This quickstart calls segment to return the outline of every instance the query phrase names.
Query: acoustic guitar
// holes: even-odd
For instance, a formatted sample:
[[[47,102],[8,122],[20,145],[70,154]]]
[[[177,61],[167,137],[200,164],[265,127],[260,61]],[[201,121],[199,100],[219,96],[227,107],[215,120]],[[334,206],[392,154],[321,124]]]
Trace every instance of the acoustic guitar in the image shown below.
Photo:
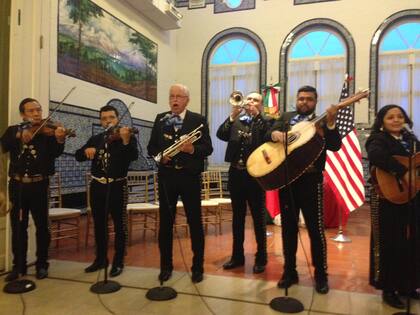
[[[395,204],[403,204],[414,198],[420,189],[420,151],[411,157],[412,162],[411,175],[411,185],[409,185],[409,172],[406,173],[403,178],[399,179],[395,176],[379,168],[375,167],[372,168],[371,173],[374,186],[379,196]],[[394,158],[408,168],[409,166],[410,157],[395,155]],[[410,197],[409,194],[409,188],[410,192]]]
[[[301,176],[312,164],[319,156],[324,148],[325,144],[323,136],[317,132],[317,124],[326,117],[326,113],[323,114],[311,121],[302,121],[293,126],[288,133],[287,146],[288,153],[287,154],[288,179],[285,178],[285,167],[286,163],[285,144],[278,142],[266,142],[252,152],[247,161],[247,169],[249,174],[255,178],[264,190],[271,190],[284,187],[287,183],[291,183]],[[366,89],[342,101],[337,105],[338,109],[343,108],[368,96],[370,91]]]

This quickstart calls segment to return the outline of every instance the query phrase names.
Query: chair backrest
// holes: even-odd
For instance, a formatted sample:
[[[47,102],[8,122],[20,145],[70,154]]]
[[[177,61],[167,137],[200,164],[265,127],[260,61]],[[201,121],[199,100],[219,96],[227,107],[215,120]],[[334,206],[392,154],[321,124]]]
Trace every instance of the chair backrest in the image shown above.
[[[55,174],[49,177],[49,190],[48,194],[49,208],[61,208],[62,206],[61,184],[61,178],[59,174]]]
[[[223,198],[223,188],[222,184],[221,171],[219,170],[210,170],[202,173],[203,182],[203,186],[205,190],[205,199],[216,198]]]
[[[149,171],[129,171],[127,175],[128,197],[128,203],[146,203],[150,202],[153,197],[154,190],[151,197],[151,187],[154,183],[154,176],[153,172]],[[152,183],[149,182],[152,181]]]

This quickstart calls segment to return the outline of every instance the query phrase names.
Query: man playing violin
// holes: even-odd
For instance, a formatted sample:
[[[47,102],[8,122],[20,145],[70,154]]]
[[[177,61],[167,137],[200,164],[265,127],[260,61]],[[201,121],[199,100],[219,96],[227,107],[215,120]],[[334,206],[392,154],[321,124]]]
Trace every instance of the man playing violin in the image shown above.
[[[123,270],[127,235],[127,217],[126,213],[127,199],[127,174],[130,163],[138,158],[137,140],[132,134],[130,128],[126,127],[118,128],[118,112],[113,106],[107,105],[100,109],[100,122],[105,131],[90,138],[84,146],[77,150],[75,155],[77,162],[91,160],[91,173],[90,196],[94,227],[96,250],[96,257],[93,263],[85,269],[86,273],[94,272],[105,267],[108,263],[107,256],[107,229],[108,217],[106,213],[111,215],[113,221],[115,234],[115,252],[110,273],[111,278],[121,274]]]
[[[183,135],[189,134],[202,124],[201,138],[193,143],[189,140],[184,142],[179,148],[180,152],[172,157],[164,154],[158,163],[160,228],[159,229],[160,267],[159,281],[166,281],[171,277],[173,268],[172,255],[173,233],[173,225],[176,213],[176,207],[179,195],[182,200],[191,234],[192,250],[193,250],[192,281],[196,283],[203,281],[204,243],[204,235],[201,217],[201,189],[200,174],[204,169],[204,159],[212,153],[213,149],[206,120],[202,115],[190,111],[186,109],[189,102],[189,89],[185,86],[178,83],[170,87],[169,96],[170,111],[158,114],[155,120],[147,149],[150,156],[157,156],[170,146]]]
[[[13,263],[12,271],[6,276],[6,281],[12,281],[18,278],[19,274],[26,275],[27,269],[26,261],[28,236],[27,232],[29,213],[30,211],[36,227],[36,278],[41,279],[48,277],[48,251],[50,240],[50,235],[48,223],[48,194],[49,176],[54,174],[54,163],[56,158],[63,153],[66,134],[65,128],[59,127],[55,128],[52,133],[46,134],[39,127],[42,120],[42,107],[36,99],[26,98],[19,105],[20,115],[24,123],[19,125],[9,126],[1,138],[3,152],[10,152],[9,181],[9,198],[12,205],[10,213],[12,232],[12,241]]]
[[[315,288],[318,293],[325,294],[329,291],[327,272],[327,257],[323,218],[323,175],[326,159],[326,150],[337,151],[341,148],[341,139],[335,124],[337,109],[335,105],[327,109],[326,123],[318,127],[318,132],[324,139],[325,145],[320,155],[312,164],[308,166],[303,174],[285,188],[279,190],[281,213],[283,252],[285,260],[283,274],[278,284],[278,288],[287,288],[294,284],[298,283],[298,275],[296,269],[296,260],[298,225],[299,211],[302,210],[311,243],[311,250],[312,262],[315,269]],[[266,135],[267,140],[284,143],[287,129],[301,121],[310,121],[315,118],[315,112],[317,101],[317,92],[315,88],[310,86],[304,86],[299,89],[297,94],[296,111],[283,113],[279,119],[274,123],[272,128]]]

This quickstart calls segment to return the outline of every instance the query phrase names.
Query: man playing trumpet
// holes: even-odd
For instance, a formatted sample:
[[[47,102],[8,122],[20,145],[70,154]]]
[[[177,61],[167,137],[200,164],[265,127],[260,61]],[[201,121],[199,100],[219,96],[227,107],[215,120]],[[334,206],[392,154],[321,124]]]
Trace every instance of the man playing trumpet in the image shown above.
[[[201,187],[200,174],[204,169],[204,159],[212,153],[213,149],[206,120],[202,115],[190,111],[186,109],[189,102],[189,91],[186,86],[179,84],[171,85],[169,93],[169,101],[170,111],[158,114],[153,125],[151,136],[147,149],[150,156],[162,156],[157,160],[158,164],[160,225],[159,232],[160,266],[159,281],[166,281],[171,277],[173,268],[172,256],[173,234],[173,226],[175,218],[177,201],[180,196],[183,203],[190,230],[193,255],[192,274],[192,281],[196,283],[203,281],[204,243],[204,235],[201,217]],[[203,126],[200,130],[200,136],[190,137],[188,136],[202,124]],[[178,141],[184,135],[188,135],[187,141]],[[176,148],[168,153],[164,150],[172,146]],[[177,140],[180,145],[173,145]]]
[[[248,203],[253,219],[255,236],[257,244],[257,251],[253,268],[253,273],[260,273],[264,272],[267,261],[266,240],[266,232],[265,213],[263,203],[264,198],[263,191],[255,179],[250,176],[246,168],[246,164],[248,157],[252,152],[256,148],[263,143],[264,136],[271,125],[270,121],[261,114],[262,106],[262,96],[258,93],[250,93],[244,101],[241,93],[235,92],[231,95],[232,112],[229,117],[222,123],[217,132],[217,137],[222,140],[228,142],[225,158],[225,162],[230,162],[228,186],[232,203],[233,216],[232,223],[233,242],[232,255],[229,261],[223,265],[224,270],[232,269],[244,265],[245,260],[244,251],[244,231],[246,212]],[[241,114],[244,108],[244,112],[241,116]]]

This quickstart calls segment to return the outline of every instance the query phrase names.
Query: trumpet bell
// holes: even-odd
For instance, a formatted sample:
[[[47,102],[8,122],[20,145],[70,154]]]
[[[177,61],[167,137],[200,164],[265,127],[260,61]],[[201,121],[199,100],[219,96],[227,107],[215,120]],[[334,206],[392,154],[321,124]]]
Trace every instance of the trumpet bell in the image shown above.
[[[243,92],[236,90],[232,92],[229,99],[229,103],[233,106],[242,106],[244,102]]]

